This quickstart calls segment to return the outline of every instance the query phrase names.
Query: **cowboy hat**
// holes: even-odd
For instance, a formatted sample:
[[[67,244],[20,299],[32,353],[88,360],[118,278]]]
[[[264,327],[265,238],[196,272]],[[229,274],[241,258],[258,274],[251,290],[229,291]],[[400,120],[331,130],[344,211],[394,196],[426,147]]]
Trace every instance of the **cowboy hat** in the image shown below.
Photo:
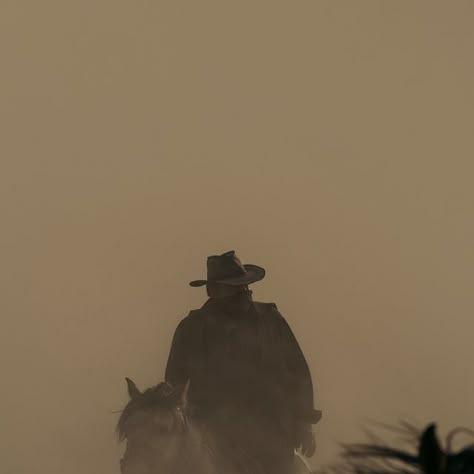
[[[265,270],[261,267],[256,265],[248,264],[243,265],[233,250],[221,254],[207,257],[207,280],[195,280],[188,283],[193,287],[198,287],[206,285],[208,283],[219,283],[233,286],[242,285],[247,285],[263,279],[265,275]]]

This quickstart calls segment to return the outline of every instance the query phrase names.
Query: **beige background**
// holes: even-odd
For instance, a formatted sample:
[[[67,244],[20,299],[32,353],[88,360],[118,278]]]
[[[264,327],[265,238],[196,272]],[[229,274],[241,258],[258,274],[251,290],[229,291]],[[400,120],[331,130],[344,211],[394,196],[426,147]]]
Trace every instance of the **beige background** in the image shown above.
[[[235,248],[245,262],[266,266],[268,278],[254,286],[256,300],[275,301],[292,326],[309,360],[324,418],[318,428],[319,451],[314,466],[334,460],[337,442],[357,437],[365,418],[393,422],[402,416],[423,423],[437,419],[442,433],[458,424],[473,424],[472,332],[474,259],[473,178],[473,87],[474,3],[469,1],[238,1],[31,1],[3,0],[0,7],[1,89],[1,369],[0,470],[13,474],[116,473],[122,448],[114,440],[115,413],[127,401],[123,376],[132,376],[142,388],[161,379],[172,333],[178,320],[204,300],[204,291],[186,286],[189,280],[204,276],[206,256]]]

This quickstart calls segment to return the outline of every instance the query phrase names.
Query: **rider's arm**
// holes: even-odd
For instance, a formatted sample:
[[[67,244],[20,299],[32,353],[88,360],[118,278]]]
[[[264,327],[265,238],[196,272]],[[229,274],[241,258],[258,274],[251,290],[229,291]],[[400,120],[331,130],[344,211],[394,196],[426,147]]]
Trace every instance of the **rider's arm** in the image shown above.
[[[184,339],[184,320],[182,320],[176,329],[173,337],[169,355],[165,372],[165,381],[174,386],[184,385],[187,381],[189,377],[188,356]]]
[[[308,365],[298,342],[291,328],[283,316],[276,310],[279,316],[280,328],[286,361],[290,378],[290,383],[294,397],[292,401],[295,414],[301,421],[312,423],[317,415],[314,409],[313,390],[313,386],[312,379]]]

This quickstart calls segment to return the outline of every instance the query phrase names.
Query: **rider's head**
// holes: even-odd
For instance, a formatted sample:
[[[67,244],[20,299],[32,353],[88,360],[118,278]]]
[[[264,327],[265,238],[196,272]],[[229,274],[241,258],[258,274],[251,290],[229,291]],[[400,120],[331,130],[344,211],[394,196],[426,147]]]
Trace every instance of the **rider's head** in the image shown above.
[[[246,294],[250,299],[252,292],[247,285],[228,285],[220,283],[212,282],[208,282],[206,285],[207,293],[210,298],[220,298],[232,296],[238,294]]]

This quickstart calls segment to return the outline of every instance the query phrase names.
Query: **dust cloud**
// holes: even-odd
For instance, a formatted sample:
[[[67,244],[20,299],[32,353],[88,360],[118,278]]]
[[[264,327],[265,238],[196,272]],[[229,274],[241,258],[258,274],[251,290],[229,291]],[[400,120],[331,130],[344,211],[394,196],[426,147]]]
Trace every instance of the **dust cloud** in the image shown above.
[[[125,376],[145,387],[161,381],[172,335],[177,322],[206,299],[204,290],[188,287],[188,281],[205,276],[205,257],[235,248],[244,262],[265,266],[268,277],[253,286],[255,300],[275,302],[294,330],[310,365],[323,418],[317,429],[318,452],[312,462],[315,467],[334,460],[338,442],[359,437],[363,420],[438,422],[441,432],[473,422],[472,333],[474,258],[473,177],[473,3],[424,0],[414,2],[342,1],[296,2],[126,2],[121,0],[16,2],[7,0],[0,6],[1,89],[1,333],[2,369],[0,453],[2,471],[18,474],[116,473],[122,449],[113,436],[117,413],[127,401]]]

